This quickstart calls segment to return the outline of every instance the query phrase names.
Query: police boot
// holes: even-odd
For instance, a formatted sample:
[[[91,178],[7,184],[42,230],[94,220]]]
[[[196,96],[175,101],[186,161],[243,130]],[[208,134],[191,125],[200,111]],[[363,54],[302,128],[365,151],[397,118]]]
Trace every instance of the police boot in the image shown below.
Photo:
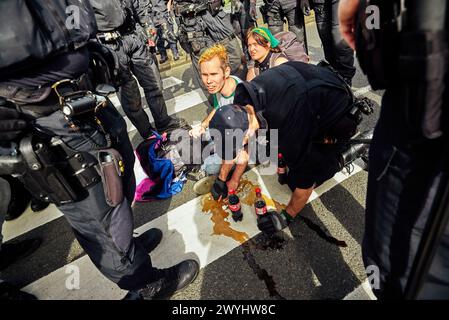
[[[152,251],[158,246],[162,239],[163,234],[161,230],[156,228],[153,228],[146,231],[137,237],[135,239],[136,243],[140,244],[145,250],[148,254]]]
[[[199,272],[199,264],[194,260],[186,260],[170,268],[160,270],[162,275],[160,279],[148,284],[139,292],[143,299],[150,300],[166,299],[173,295],[176,292],[183,289],[195,280]]]
[[[4,301],[7,300],[11,301],[22,300],[37,300],[37,298],[33,295],[20,290],[20,288],[16,286],[6,282],[0,282],[0,301]]]
[[[45,210],[49,205],[49,203],[41,200],[34,197],[31,200],[31,210],[34,212],[39,212]]]
[[[16,219],[24,213],[28,206],[31,200],[31,195],[29,192],[19,180],[10,176],[3,176],[8,182],[10,186],[11,192],[11,197],[5,217],[5,221],[10,221]]]
[[[341,153],[339,161],[341,169],[345,168],[355,160],[360,157],[361,157],[363,161],[367,164],[368,162],[368,158],[369,144],[363,143],[356,144],[352,144],[346,149]],[[369,130],[362,133],[353,139],[362,140],[371,140],[373,135],[373,130]]]
[[[19,260],[31,254],[38,249],[41,243],[40,239],[35,238],[35,239],[24,240],[19,242],[7,243],[1,245],[0,252],[0,271],[6,268],[10,265]]]

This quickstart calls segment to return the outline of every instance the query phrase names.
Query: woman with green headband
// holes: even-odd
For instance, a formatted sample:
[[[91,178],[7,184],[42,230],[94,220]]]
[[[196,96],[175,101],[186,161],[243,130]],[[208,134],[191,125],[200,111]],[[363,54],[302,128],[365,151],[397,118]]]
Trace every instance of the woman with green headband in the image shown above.
[[[283,54],[279,48],[279,41],[271,33],[268,28],[260,27],[249,29],[247,36],[247,41],[248,51],[252,59],[248,64],[248,68],[247,81],[250,81],[258,75],[269,68],[274,67],[289,61],[286,55]]]

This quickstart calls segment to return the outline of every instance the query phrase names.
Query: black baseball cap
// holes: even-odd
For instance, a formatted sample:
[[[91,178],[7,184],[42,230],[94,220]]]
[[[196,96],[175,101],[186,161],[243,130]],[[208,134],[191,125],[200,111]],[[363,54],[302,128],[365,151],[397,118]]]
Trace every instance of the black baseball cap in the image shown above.
[[[216,112],[209,125],[211,136],[215,144],[217,154],[224,160],[231,160],[236,158],[238,151],[243,147],[243,140],[249,127],[248,115],[246,109],[240,105],[230,104],[219,108]]]

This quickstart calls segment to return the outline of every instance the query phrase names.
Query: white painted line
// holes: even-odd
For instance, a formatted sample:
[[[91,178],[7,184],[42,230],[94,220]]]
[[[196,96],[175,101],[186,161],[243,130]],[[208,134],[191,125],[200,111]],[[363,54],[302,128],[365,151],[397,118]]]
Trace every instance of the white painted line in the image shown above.
[[[342,299],[345,300],[377,300],[376,296],[374,294],[371,289],[371,287],[368,281],[368,279],[366,279],[363,283],[352,292]]]
[[[198,197],[170,211],[166,214],[136,229],[135,232],[139,234],[153,227],[161,229],[164,235],[161,243],[151,254],[154,266],[159,268],[168,267],[188,258],[193,258],[200,262],[202,268],[215,261],[240,245],[237,241],[222,235],[213,235],[213,224],[210,218],[210,214],[202,213],[201,197]],[[127,293],[115,286],[98,272],[87,256],[70,263],[79,267],[81,280],[80,289],[76,290],[68,290],[65,286],[65,281],[70,276],[66,273],[67,265],[61,268],[27,286],[24,290],[35,295],[40,299],[120,299]],[[281,203],[287,203],[291,194],[287,186],[278,184],[276,175],[266,176],[261,176],[257,168],[245,173],[243,177],[259,184],[264,194]],[[255,214],[252,206],[242,205],[242,210],[244,217],[242,222],[236,223],[230,218],[229,223],[234,230],[246,232],[250,239],[260,232],[257,227]],[[316,194],[321,195],[339,183],[336,179],[330,179],[329,183],[316,189]],[[361,170],[355,170],[351,175],[342,174],[346,179]]]
[[[167,109],[168,114],[171,115],[176,114],[183,111],[207,101],[207,99],[203,93],[202,89],[197,89],[184,94],[183,94],[166,101]],[[125,120],[127,124],[128,133],[129,132],[137,129],[132,124],[128,117],[124,117]],[[155,122],[148,107],[143,110],[149,115],[150,122]]]
[[[172,76],[162,79],[163,87],[164,90],[166,90],[177,85],[180,85],[184,83],[184,81]]]
[[[373,90],[372,89],[371,86],[367,86],[360,88],[355,91],[354,94],[357,98],[358,97],[362,95],[364,95],[369,92]]]
[[[10,221],[5,221],[2,232],[4,238],[3,241],[5,242],[17,237],[30,231],[54,220],[62,216],[62,213],[54,205],[50,205],[47,209],[37,213],[33,212],[30,207],[18,218]]]

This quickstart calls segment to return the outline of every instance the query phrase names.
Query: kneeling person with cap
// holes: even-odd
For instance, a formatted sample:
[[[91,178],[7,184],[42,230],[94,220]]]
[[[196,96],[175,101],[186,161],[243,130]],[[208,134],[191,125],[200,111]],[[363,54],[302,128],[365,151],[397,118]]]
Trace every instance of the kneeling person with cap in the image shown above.
[[[268,70],[250,82],[243,82],[237,86],[234,104],[218,109],[209,126],[221,132],[231,132],[224,129],[239,129],[251,132],[260,128],[265,128],[278,130],[279,148],[289,168],[288,184],[293,193],[286,209],[279,213],[272,212],[259,221],[259,229],[268,234],[272,234],[287,226],[305,206],[314,189],[330,178],[348,164],[364,153],[367,149],[367,145],[360,145],[356,152],[341,143],[349,140],[357,131],[358,122],[351,118],[349,111],[353,108],[354,99],[350,90],[341,78],[328,68],[306,64],[301,62],[289,62]],[[242,154],[235,149],[228,153],[229,158]],[[328,140],[338,141],[339,144],[325,144]],[[222,185],[221,176],[217,181],[218,186]]]

